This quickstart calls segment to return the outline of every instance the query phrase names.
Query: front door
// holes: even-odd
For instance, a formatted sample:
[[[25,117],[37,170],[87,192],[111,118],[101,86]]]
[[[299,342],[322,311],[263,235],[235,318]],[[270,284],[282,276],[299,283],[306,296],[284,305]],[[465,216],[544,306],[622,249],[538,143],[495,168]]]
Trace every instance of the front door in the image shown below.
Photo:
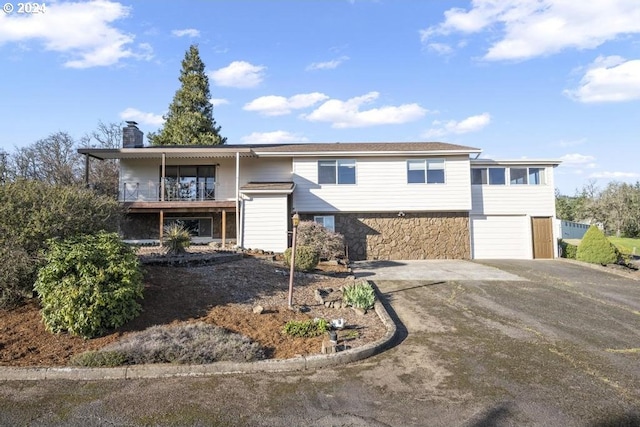
[[[548,217],[532,217],[533,251],[535,259],[550,259],[554,257],[553,237],[552,222],[552,218]]]

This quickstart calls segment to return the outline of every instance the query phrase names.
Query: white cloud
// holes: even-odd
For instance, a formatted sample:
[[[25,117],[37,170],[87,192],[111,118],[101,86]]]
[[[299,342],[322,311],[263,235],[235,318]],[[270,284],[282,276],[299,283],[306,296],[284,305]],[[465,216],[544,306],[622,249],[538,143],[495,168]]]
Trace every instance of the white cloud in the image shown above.
[[[590,155],[585,155],[577,153],[570,153],[572,154],[567,154],[559,158],[562,162],[561,166],[572,168],[587,168],[591,169],[597,166],[595,162],[595,157]]]
[[[208,101],[215,107],[217,107],[217,106],[229,104],[229,102],[227,99],[219,98],[213,98]]]
[[[297,143],[308,142],[308,139],[297,134],[294,134],[286,131],[278,130],[280,131],[266,132],[262,133],[258,132],[254,132],[241,138],[242,143],[249,144],[267,144],[290,143]]]
[[[46,50],[63,53],[68,60],[63,64],[70,68],[85,68],[114,65],[124,58],[149,59],[152,54],[149,44],[139,46],[141,53],[131,49],[135,36],[126,33],[115,27],[114,23],[129,16],[130,8],[119,3],[107,0],[94,0],[85,2],[57,2],[47,3],[46,13],[32,15],[0,14],[0,44],[9,43],[40,42]]]
[[[300,109],[310,107],[320,102],[329,98],[326,94],[315,92],[314,93],[300,94],[288,98],[272,95],[259,97],[246,104],[243,109],[247,111],[254,111],[267,116],[276,116],[290,114],[293,109]]]
[[[620,172],[618,171],[614,172],[606,171],[601,172],[596,172],[589,175],[589,178],[593,178],[616,179],[631,179],[640,178],[640,173],[630,172]]]
[[[200,36],[200,31],[196,29],[190,28],[187,29],[175,30],[172,31],[172,35],[176,36],[177,37],[187,37],[196,38]]]
[[[453,53],[453,49],[450,45],[443,43],[430,43],[428,44],[427,45],[428,49],[433,51],[441,55],[448,55],[452,53]]]
[[[578,88],[571,90],[565,90],[564,94],[577,101],[585,103],[606,102],[620,102],[640,99],[640,60],[630,60],[628,61],[621,57],[615,56],[604,57],[600,56],[590,65],[588,70],[582,78]]]
[[[347,56],[341,56],[341,57],[330,61],[315,63],[310,64],[306,69],[311,70],[334,69],[350,58]]]
[[[331,99],[325,102],[310,114],[300,116],[308,121],[321,122],[331,122],[333,128],[352,128],[391,124],[400,124],[417,120],[424,116],[427,111],[415,103],[396,106],[385,106],[362,111],[360,109],[363,105],[375,101],[379,96],[379,92],[370,92],[362,96],[356,97],[343,101],[335,99]]]
[[[440,121],[434,121],[432,124],[432,128],[425,132],[421,137],[428,138],[441,137],[450,134],[463,134],[478,131],[487,126],[491,121],[491,115],[485,112],[481,114],[472,116],[469,117],[460,121],[451,120],[446,122]]]
[[[458,33],[469,34],[485,31],[493,38],[497,33],[501,37],[491,45],[484,56],[486,60],[519,60],[557,53],[567,48],[584,49],[592,49],[621,35],[640,33],[640,4],[635,0],[590,0],[586,2],[563,0],[472,0],[471,9],[453,8],[446,10],[444,22],[420,31],[421,41],[426,44],[431,43],[434,38]]]
[[[226,67],[224,67],[209,73],[209,77],[213,80],[216,85],[220,86],[240,88],[251,88],[257,86],[263,81],[265,66],[255,65],[245,61],[234,61]]]
[[[160,115],[155,114],[151,113],[146,113],[134,108],[129,107],[120,113],[120,117],[124,120],[131,120],[143,124],[156,126],[160,126],[165,122],[164,118]]]

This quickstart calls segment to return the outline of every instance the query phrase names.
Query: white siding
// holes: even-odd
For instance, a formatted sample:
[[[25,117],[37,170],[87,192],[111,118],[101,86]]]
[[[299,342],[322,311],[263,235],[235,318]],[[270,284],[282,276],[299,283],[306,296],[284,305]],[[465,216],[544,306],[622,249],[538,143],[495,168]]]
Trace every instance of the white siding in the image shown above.
[[[258,249],[277,252],[283,252],[287,247],[288,218],[287,205],[287,195],[256,195],[246,198],[243,203],[244,209],[244,220],[243,246],[247,248]]]
[[[296,184],[293,203],[295,209],[301,212],[334,212],[339,211],[356,212],[411,211],[467,211],[471,209],[469,161],[468,156],[445,156],[445,184],[407,184],[407,158],[356,158],[356,185],[318,185],[317,166],[318,158],[293,158],[293,179]]]
[[[508,215],[555,216],[555,201],[553,177],[553,167],[545,168],[546,181],[544,185],[471,185],[472,207],[471,214],[498,215]]]
[[[529,259],[533,257],[530,217],[524,215],[516,216],[502,216],[496,215],[490,216],[474,215],[470,217],[471,233],[472,258],[477,259]]]

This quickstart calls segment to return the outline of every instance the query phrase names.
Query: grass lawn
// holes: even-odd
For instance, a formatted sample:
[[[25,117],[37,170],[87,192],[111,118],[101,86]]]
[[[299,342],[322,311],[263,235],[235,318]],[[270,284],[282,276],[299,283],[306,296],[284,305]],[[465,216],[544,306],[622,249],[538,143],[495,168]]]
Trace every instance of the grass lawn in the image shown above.
[[[640,238],[631,238],[613,237],[609,237],[609,240],[624,254],[632,254],[635,247],[635,254],[640,256]]]

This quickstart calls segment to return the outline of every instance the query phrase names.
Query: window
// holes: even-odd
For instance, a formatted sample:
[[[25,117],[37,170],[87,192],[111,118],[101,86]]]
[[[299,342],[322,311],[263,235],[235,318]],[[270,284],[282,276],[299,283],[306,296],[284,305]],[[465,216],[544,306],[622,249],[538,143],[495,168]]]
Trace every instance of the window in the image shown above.
[[[472,175],[471,177],[473,185],[506,185],[506,172],[505,168],[473,168],[471,171]]]
[[[335,219],[333,215],[330,215],[326,216],[314,216],[314,222],[315,222],[321,225],[328,230],[332,232],[335,232]]]
[[[169,200],[213,200],[215,197],[215,166],[165,166],[165,198]],[[162,177],[162,168],[160,168],[160,177]]]
[[[322,160],[318,162],[318,184],[356,184],[356,160]]]
[[[529,184],[532,185],[542,185],[545,183],[544,176],[544,168],[529,168]]]
[[[527,184],[528,183],[527,178],[527,168],[510,168],[510,184],[513,185]]]
[[[445,169],[444,160],[438,159],[440,160],[407,160],[407,183],[445,183]]]

